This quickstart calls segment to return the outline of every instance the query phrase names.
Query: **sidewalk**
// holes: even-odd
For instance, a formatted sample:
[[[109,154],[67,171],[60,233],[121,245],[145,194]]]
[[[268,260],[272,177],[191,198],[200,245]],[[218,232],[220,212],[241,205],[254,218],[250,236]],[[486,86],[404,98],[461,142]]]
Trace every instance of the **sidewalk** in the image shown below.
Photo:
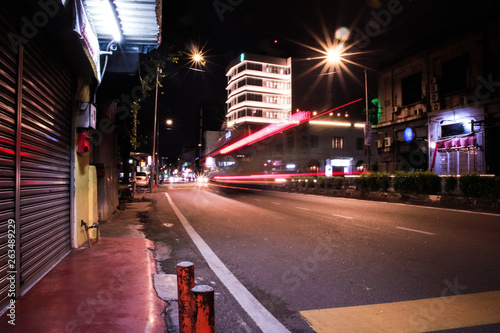
[[[155,272],[155,261],[150,250],[155,246],[138,231],[142,226],[138,218],[138,211],[145,208],[147,202],[128,203],[125,210],[115,213],[109,221],[101,224],[101,239],[89,248],[86,243],[78,249],[74,249],[22,297],[16,301],[15,326],[8,323],[10,319],[5,312],[0,318],[0,332],[97,332],[142,332],[161,333],[165,332],[165,321],[163,317],[165,302],[158,298],[152,284],[152,277]]]

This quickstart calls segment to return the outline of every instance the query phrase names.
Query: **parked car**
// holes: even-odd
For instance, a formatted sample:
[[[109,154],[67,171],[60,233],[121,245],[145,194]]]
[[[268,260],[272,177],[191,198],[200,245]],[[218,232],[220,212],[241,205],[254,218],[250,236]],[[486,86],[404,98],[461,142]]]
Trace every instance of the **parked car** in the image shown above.
[[[145,172],[136,172],[135,182],[136,186],[140,186],[144,187],[145,186],[149,186],[149,177],[147,173]],[[134,180],[135,179],[131,180],[134,181]]]

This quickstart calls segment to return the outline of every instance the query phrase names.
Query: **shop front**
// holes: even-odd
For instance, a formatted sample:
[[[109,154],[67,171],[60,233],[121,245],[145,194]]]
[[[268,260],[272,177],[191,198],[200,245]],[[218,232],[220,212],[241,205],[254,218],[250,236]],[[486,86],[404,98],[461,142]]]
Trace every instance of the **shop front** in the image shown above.
[[[484,110],[480,108],[465,108],[433,114],[429,119],[429,136],[430,140],[429,161],[430,165],[429,168],[439,175],[458,175],[470,173],[486,173],[484,144],[485,142],[485,133],[482,125],[484,118]]]

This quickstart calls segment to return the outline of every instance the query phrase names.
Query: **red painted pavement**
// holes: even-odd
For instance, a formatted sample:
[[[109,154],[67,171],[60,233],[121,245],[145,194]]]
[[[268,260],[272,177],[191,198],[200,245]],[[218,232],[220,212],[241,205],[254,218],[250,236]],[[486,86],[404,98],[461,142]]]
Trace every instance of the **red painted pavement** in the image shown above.
[[[154,333],[165,332],[165,322],[162,316],[166,304],[158,298],[152,284],[152,276],[155,272],[155,261],[148,248],[154,248],[153,243],[144,238],[100,238],[98,243],[89,248],[74,249],[43,278],[15,303],[15,326],[8,324],[9,319],[6,312],[0,318],[0,332],[34,332],[38,333],[51,332],[61,333],[66,332],[97,332],[149,332]]]

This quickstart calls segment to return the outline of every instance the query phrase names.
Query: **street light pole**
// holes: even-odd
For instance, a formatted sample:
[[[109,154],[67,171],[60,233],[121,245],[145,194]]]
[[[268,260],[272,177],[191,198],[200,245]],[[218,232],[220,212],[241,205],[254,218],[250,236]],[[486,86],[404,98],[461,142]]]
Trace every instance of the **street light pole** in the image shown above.
[[[155,182],[155,174],[156,160],[155,156],[156,152],[156,147],[157,123],[158,101],[158,88],[159,72],[159,68],[157,68],[156,87],[155,100],[154,121],[153,145],[152,156],[152,163],[150,169],[151,173],[150,178],[150,191],[152,194],[153,185],[154,180]]]
[[[369,108],[368,99],[368,95],[367,74],[367,70],[365,66],[364,70],[365,90],[365,109],[366,114],[365,135],[365,141],[367,156],[367,170],[370,171],[370,158],[371,138],[371,125],[369,122],[369,111],[368,106]]]

